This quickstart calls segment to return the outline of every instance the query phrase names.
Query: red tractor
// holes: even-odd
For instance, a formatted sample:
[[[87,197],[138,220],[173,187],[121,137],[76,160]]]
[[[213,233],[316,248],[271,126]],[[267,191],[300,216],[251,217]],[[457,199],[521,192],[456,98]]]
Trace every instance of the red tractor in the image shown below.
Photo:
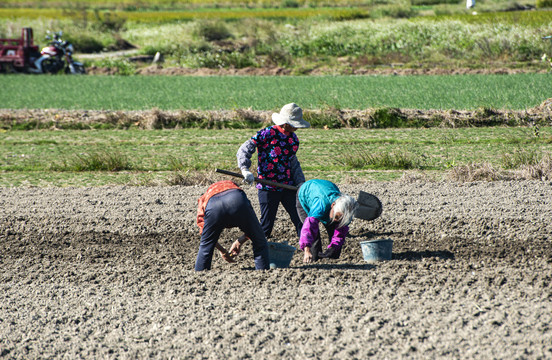
[[[83,64],[73,60],[72,56],[74,49],[72,44],[61,39],[61,32],[53,34],[52,38],[49,34],[46,38],[52,41],[39,52],[38,46],[33,44],[33,32],[32,28],[22,28],[21,39],[0,39],[0,72],[52,73],[56,73],[62,70],[69,74],[84,74],[85,70]]]
[[[40,56],[38,49],[38,46],[33,44],[33,33],[32,28],[23,28],[22,30],[20,39],[0,39],[0,71],[26,71],[24,70],[33,65],[30,64]]]

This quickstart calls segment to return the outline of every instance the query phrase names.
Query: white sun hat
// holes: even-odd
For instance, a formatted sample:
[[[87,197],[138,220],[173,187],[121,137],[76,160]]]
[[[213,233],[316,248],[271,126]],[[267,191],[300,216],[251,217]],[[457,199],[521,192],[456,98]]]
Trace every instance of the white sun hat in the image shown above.
[[[303,119],[303,111],[298,105],[294,103],[290,103],[283,106],[280,113],[272,113],[272,119],[275,124],[278,125],[288,124],[296,128],[310,128],[310,123]]]

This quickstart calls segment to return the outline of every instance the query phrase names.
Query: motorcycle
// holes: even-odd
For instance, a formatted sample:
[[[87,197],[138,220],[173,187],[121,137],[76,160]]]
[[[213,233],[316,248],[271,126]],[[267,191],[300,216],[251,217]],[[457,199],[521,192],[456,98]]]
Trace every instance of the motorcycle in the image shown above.
[[[36,59],[32,59],[31,65],[28,70],[34,73],[48,73],[55,74],[63,70],[64,70],[66,74],[85,74],[86,72],[83,64],[73,59],[74,48],[72,44],[61,39],[62,31],[54,33],[51,37],[49,33],[46,37],[50,41],[46,47],[42,48],[40,54],[36,54]]]

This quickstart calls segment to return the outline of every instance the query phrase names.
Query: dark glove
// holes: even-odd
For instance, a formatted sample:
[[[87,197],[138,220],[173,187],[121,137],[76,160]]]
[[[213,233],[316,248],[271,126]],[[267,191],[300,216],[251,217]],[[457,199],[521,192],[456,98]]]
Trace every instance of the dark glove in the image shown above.
[[[323,258],[338,259],[340,256],[341,252],[341,248],[330,246],[326,251],[322,252],[319,253],[319,258]]]

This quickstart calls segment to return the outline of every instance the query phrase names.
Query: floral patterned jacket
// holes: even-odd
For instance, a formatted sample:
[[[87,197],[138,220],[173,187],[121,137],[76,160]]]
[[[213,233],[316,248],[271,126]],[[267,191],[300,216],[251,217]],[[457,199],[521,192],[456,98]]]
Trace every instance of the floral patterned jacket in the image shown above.
[[[254,152],[258,151],[258,162],[257,173],[258,178],[295,186],[306,181],[296,154],[299,147],[299,141],[295,133],[286,132],[279,126],[274,125],[263,129],[257,132],[253,137],[242,144],[237,153],[238,165],[240,169],[249,169],[251,165],[251,158]],[[281,191],[282,188],[261,184],[257,184],[258,189],[274,191]]]

